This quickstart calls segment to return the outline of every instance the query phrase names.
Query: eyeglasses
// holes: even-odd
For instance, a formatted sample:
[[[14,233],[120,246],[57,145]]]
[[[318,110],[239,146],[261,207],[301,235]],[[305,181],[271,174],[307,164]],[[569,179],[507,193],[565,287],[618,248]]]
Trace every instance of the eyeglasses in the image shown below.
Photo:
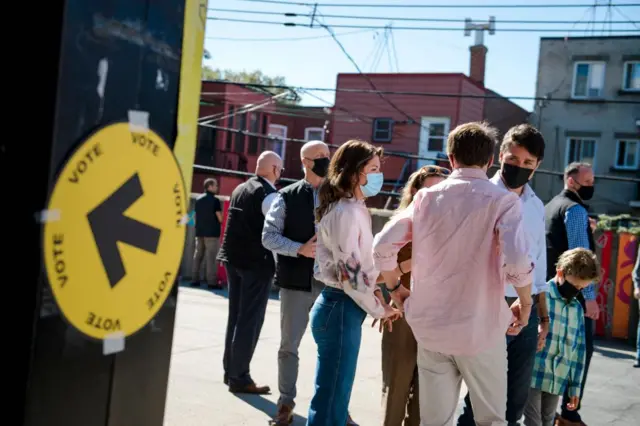
[[[436,176],[446,177],[450,175],[451,171],[448,169],[443,167],[437,166],[424,166],[421,170],[425,177]]]

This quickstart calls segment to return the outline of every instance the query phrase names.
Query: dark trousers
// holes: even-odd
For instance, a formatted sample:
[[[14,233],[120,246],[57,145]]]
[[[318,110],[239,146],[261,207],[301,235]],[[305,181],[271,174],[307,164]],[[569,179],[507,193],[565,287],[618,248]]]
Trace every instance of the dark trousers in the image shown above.
[[[564,419],[571,422],[581,422],[581,418],[579,413],[584,393],[584,389],[587,378],[590,363],[594,349],[594,320],[585,317],[585,335],[586,351],[584,371],[580,394],[580,401],[577,410],[573,411],[566,410],[566,407],[570,400],[569,401],[568,389],[565,391],[562,402],[562,410],[561,414]],[[578,298],[584,310],[586,312],[585,302],[581,294]]]
[[[225,376],[229,381],[229,386],[244,386],[253,383],[250,373],[250,365],[259,337],[264,320],[273,275],[273,271],[267,270],[252,270],[240,269],[225,263],[228,281],[229,309],[223,360]]]
[[[517,425],[523,414],[528,398],[537,345],[538,321],[537,307],[534,303],[527,326],[516,336],[507,336],[507,356],[508,366],[506,419],[509,425]],[[457,426],[475,426],[474,418],[469,393],[466,394],[463,412],[458,420]]]

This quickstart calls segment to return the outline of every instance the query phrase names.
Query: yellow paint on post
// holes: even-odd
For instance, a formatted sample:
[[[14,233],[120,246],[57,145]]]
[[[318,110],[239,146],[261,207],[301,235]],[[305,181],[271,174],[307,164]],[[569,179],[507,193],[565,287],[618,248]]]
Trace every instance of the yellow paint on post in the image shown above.
[[[185,14],[181,63],[178,115],[178,131],[174,151],[180,165],[188,193],[191,189],[193,172],[193,165],[197,136],[197,122],[199,114],[202,68],[202,61],[204,50],[204,38],[207,9],[207,0],[185,0]]]
[[[102,128],[83,141],[67,161],[58,176],[49,201],[48,210],[59,212],[52,219],[45,219],[42,245],[47,277],[57,304],[67,321],[85,335],[101,340],[116,332],[128,337],[145,326],[159,311],[172,289],[180,263],[186,234],[185,218],[187,205],[186,192],[180,168],[168,144],[155,132],[133,123],[115,123]]]

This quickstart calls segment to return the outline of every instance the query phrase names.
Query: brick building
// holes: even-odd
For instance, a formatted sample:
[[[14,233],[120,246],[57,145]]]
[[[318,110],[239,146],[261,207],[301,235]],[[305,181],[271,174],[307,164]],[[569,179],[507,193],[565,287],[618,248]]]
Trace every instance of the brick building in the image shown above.
[[[397,151],[432,158],[445,157],[447,135],[451,129],[465,122],[487,120],[503,133],[512,126],[527,121],[529,113],[519,106],[484,86],[484,77],[487,49],[483,44],[470,47],[470,76],[456,73],[366,74],[378,90],[385,92],[402,92],[406,94],[388,94],[384,95],[397,109],[374,93],[365,93],[372,88],[366,78],[359,74],[338,74],[337,88],[362,90],[366,92],[338,91],[336,95],[335,108],[362,118],[354,123],[333,122],[333,143],[341,143],[353,138],[360,138],[382,146],[389,151]],[[435,161],[412,160],[387,156],[383,166],[388,190],[399,189],[410,173],[417,168]],[[416,95],[415,92],[432,94],[432,96]]]

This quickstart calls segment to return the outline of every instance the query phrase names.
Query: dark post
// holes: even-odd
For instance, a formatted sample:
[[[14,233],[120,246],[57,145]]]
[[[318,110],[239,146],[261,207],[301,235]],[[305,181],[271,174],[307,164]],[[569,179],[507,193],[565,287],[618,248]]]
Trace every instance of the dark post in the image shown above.
[[[39,120],[33,127],[32,181],[23,208],[30,212],[28,226],[19,227],[26,250],[20,252],[21,264],[10,266],[20,270],[21,279],[6,306],[14,304],[17,310],[11,351],[3,351],[17,362],[6,361],[6,389],[18,403],[8,405],[7,424],[38,426],[162,426],[163,421],[177,298],[177,276],[184,244],[194,150],[207,0],[69,0],[49,2],[45,20],[51,29],[36,28],[42,43],[41,78],[37,83]],[[2,144],[2,158],[9,163],[19,161],[27,146]]]

